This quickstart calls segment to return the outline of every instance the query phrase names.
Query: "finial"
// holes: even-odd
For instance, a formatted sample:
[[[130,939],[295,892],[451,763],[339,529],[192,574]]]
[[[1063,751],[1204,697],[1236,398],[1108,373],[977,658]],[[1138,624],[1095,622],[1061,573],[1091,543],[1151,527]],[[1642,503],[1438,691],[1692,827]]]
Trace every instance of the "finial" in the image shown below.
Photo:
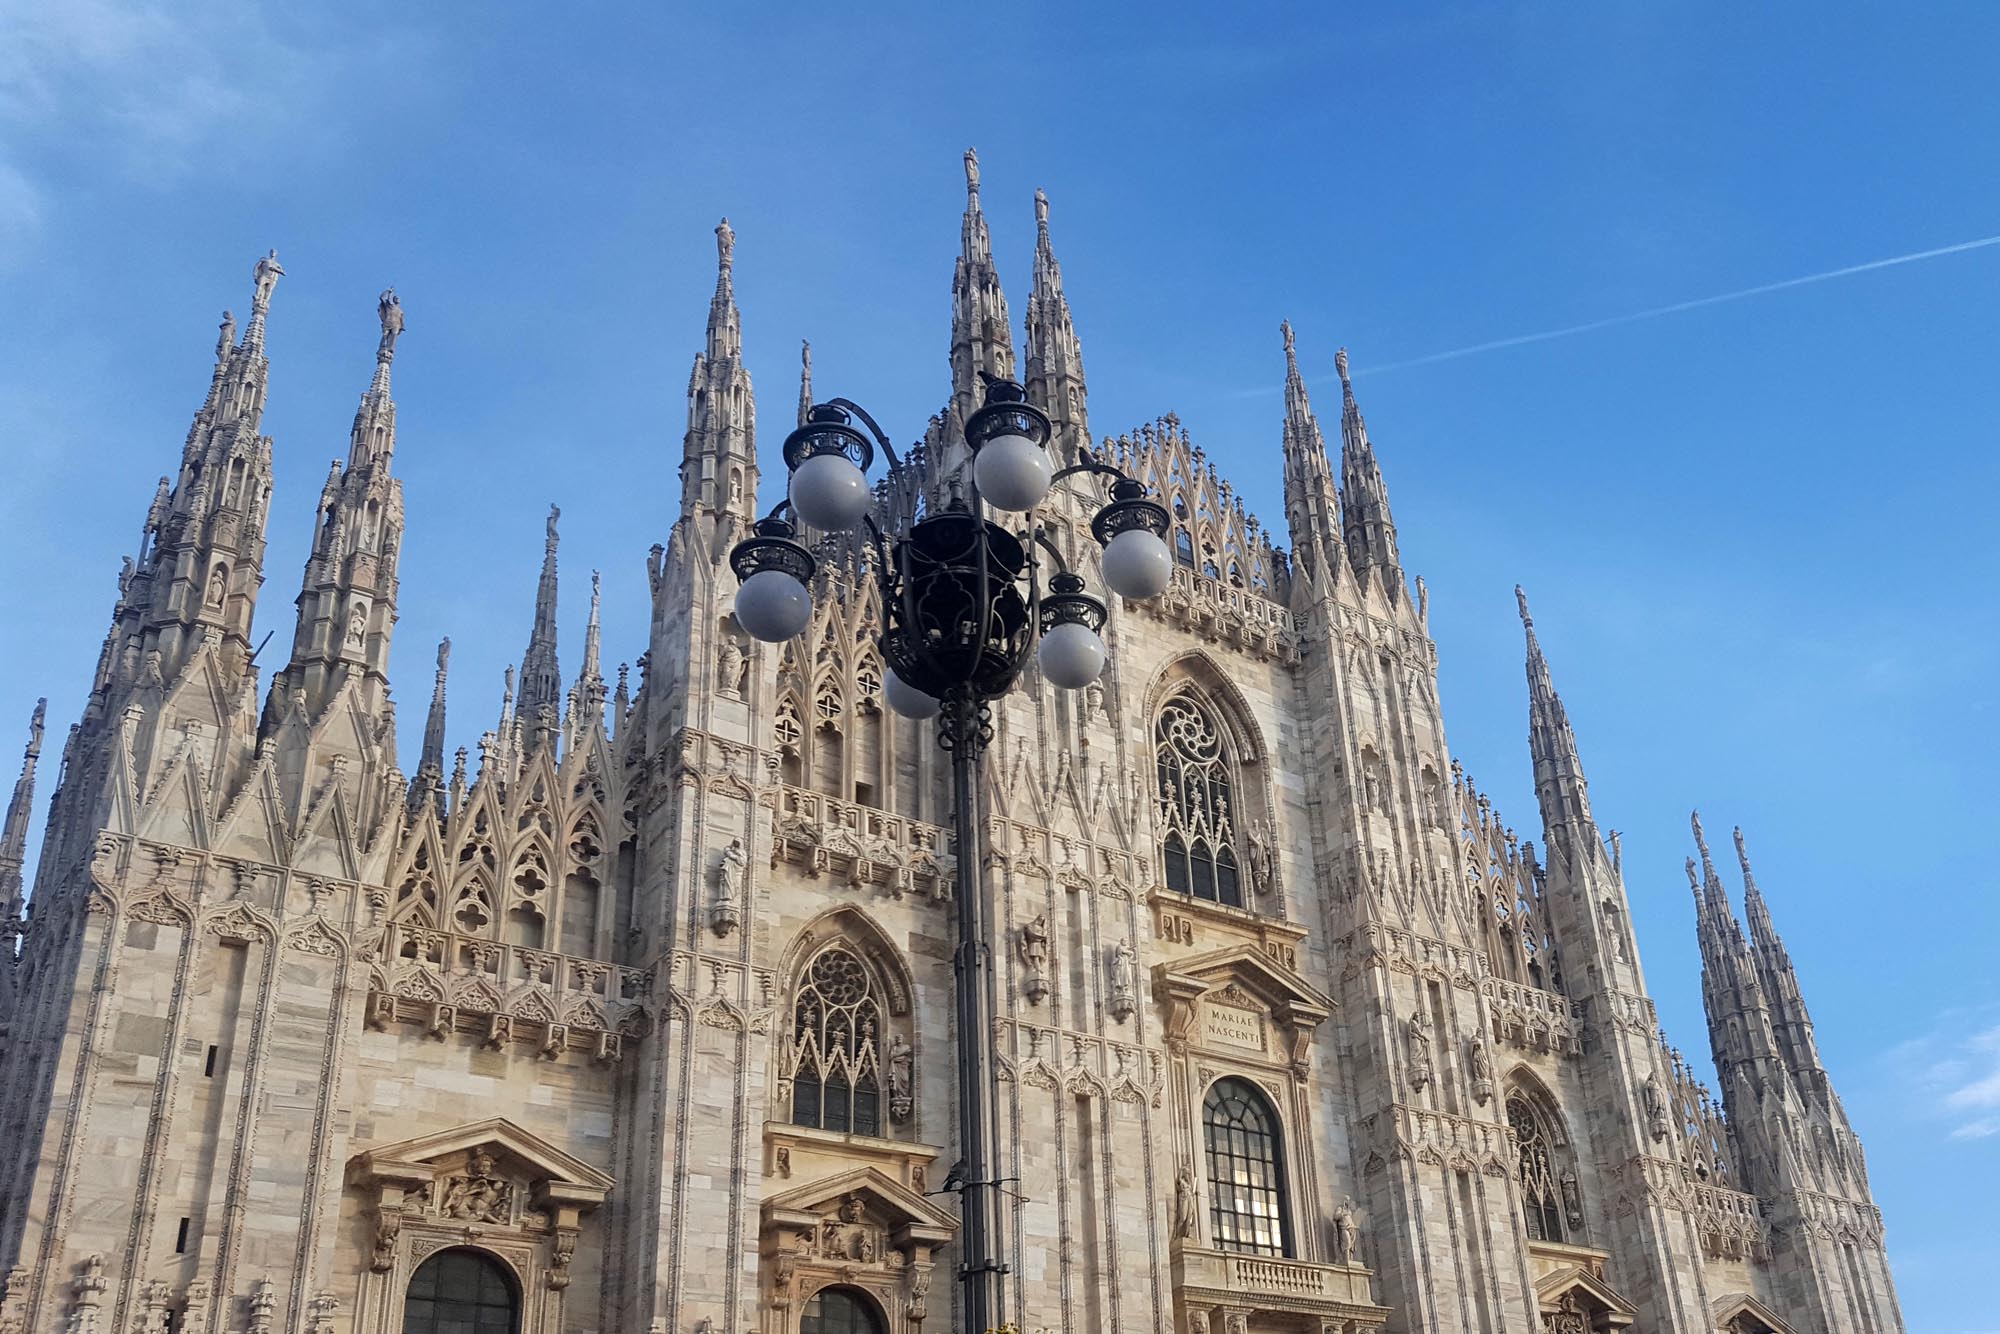
[[[1533,623],[1528,603],[1523,587],[1517,583],[1514,589],[1516,595],[1519,615],[1524,627],[1532,629]]]
[[[439,678],[444,677],[448,669],[448,664],[451,648],[451,641],[448,636],[441,639],[436,652],[436,671]]]
[[[1755,882],[1748,856],[1743,831],[1739,826],[1733,828],[1732,835],[1746,889],[1755,890]]]
[[[725,275],[731,272],[733,265],[733,252],[735,241],[735,234],[725,216],[715,229],[718,245],[720,270]]]
[[[225,309],[220,320],[217,353],[218,361],[225,355],[235,336],[235,324],[232,310]]]
[[[1700,885],[1695,859],[1687,858],[1685,862],[1685,870],[1691,889],[1699,891]]]
[[[1294,329],[1287,318],[1280,322],[1284,348],[1289,358],[1295,354],[1295,338]]]
[[[1035,209],[1039,238],[1045,241],[1048,239],[1049,219],[1049,201],[1044,191],[1038,187],[1035,192]]]
[[[276,250],[272,249],[258,261],[253,270],[255,293],[253,300],[253,315],[262,315],[267,311],[270,299],[278,278],[286,272],[278,262]]]
[[[393,357],[397,340],[404,331],[405,323],[401,303],[392,285],[383,291],[378,299],[378,316],[382,331],[378,352],[378,360],[386,363]]]
[[[969,147],[964,154],[964,167],[968,189],[969,203],[976,204],[980,187],[980,176],[977,149]]]
[[[1342,347],[1336,351],[1335,365],[1337,373],[1342,383],[1344,394],[1350,397],[1352,392],[1347,349]]]
[[[559,540],[557,526],[560,515],[560,508],[552,503],[546,520],[545,555],[552,558],[556,555]]]
[[[1705,832],[1697,810],[1691,813],[1691,827],[1696,842],[1704,872],[1712,874],[1712,864],[1710,850],[1705,838]]]

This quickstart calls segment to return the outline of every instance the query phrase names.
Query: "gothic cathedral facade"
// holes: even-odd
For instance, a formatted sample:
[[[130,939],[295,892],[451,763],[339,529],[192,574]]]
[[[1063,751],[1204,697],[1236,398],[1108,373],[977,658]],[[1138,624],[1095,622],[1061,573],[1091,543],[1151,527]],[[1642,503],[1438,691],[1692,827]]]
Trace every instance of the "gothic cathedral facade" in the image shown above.
[[[652,619],[637,673],[603,670],[596,591],[575,676],[557,665],[557,514],[552,510],[529,644],[475,763],[445,750],[447,644],[440,646],[418,762],[399,763],[389,673],[403,515],[391,381],[402,307],[385,292],[376,360],[342,461],[325,477],[284,664],[262,685],[252,645],[271,495],[265,326],[282,268],[263,258],[241,335],[226,316],[206,397],[125,567],[92,688],[62,752],[31,897],[22,880],[41,711],[0,845],[0,1334],[428,1334],[901,1334],[954,1329],[953,851],[944,760],[924,725],[886,711],[867,551],[822,537],[812,626],[787,645],[756,645],[733,622],[728,550],[756,518],[760,458],[725,222],[718,280],[689,384],[679,514],[649,559]],[[1250,514],[1172,414],[1115,439],[1090,435],[1084,369],[1043,200],[1020,361],[968,155],[968,197],[953,291],[950,400],[877,498],[907,514],[951,466],[983,376],[1017,378],[1053,420],[1063,462],[1095,450],[1143,480],[1173,512],[1174,581],[1152,605],[1112,605],[1106,675],[1074,694],[1029,676],[996,711],[981,800],[997,967],[1009,1318],[1023,1334],[1902,1333],[1877,1207],[1773,919],[1742,858],[1743,927],[1701,833],[1690,864],[1718,1098],[1662,1032],[1640,968],[1617,841],[1595,823],[1573,732],[1522,598],[1539,845],[1517,839],[1447,751],[1423,583],[1403,571],[1383,472],[1344,364],[1337,456],[1330,456],[1285,326],[1284,541]],[[1051,537],[1090,573],[1089,480],[1067,480],[1043,507]]]

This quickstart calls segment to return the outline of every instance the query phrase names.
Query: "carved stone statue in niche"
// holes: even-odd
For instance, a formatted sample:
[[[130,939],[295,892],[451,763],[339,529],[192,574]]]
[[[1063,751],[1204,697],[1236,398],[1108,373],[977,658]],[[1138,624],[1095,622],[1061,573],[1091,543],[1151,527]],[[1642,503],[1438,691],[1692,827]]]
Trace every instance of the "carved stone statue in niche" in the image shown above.
[[[743,691],[743,679],[747,659],[744,649],[735,634],[725,631],[721,636],[718,651],[716,686],[718,694],[731,698],[741,698]]]
[[[1472,1094],[1476,1102],[1482,1105],[1493,1095],[1493,1086],[1491,1064],[1484,1040],[1476,1035],[1471,1041],[1468,1051],[1468,1063],[1472,1085]]]
[[[910,1044],[898,1033],[891,1033],[888,1049],[888,1083],[890,1098],[890,1113],[893,1120],[907,1122],[913,1110],[913,1084],[912,1079],[913,1053]]]
[[[207,605],[214,607],[219,607],[223,604],[225,593],[225,578],[222,568],[218,566],[212,573],[207,588]]]
[[[1278,857],[1276,831],[1273,822],[1267,819],[1250,823],[1248,830],[1248,865],[1253,893],[1260,897],[1275,893],[1278,887]]]
[[[1122,941],[1113,947],[1110,965],[1110,979],[1108,1007],[1113,1017],[1121,1022],[1129,1018],[1136,1009],[1136,953],[1130,941]]]
[[[1198,1227],[1198,1190],[1193,1167],[1184,1161],[1178,1166],[1175,1185],[1173,1237],[1179,1240],[1193,1240]]]
[[[1561,1179],[1561,1192],[1566,1216],[1571,1228],[1581,1228],[1585,1221],[1581,1204],[1579,1184],[1577,1174],[1571,1169],[1564,1172]]]
[[[366,622],[366,612],[364,608],[358,606],[351,608],[348,620],[345,645],[350,648],[358,648],[362,646],[365,634]]]
[[[1433,1072],[1431,1053],[1431,1040],[1422,1013],[1413,1013],[1405,1023],[1405,1035],[1409,1080],[1413,1089],[1420,1090],[1429,1083]]]
[[[1050,932],[1047,914],[1043,912],[1020,928],[1019,952],[1027,970],[1025,990],[1030,1003],[1040,1003],[1049,991]]]
[[[494,1174],[494,1161],[484,1148],[472,1150],[465,1175],[450,1177],[439,1211],[445,1217],[465,1221],[504,1223],[509,1222],[513,1190],[512,1183]]]
[[[1358,1219],[1351,1199],[1343,1201],[1335,1210],[1332,1217],[1333,1229],[1333,1259],[1337,1264],[1350,1265],[1357,1263],[1358,1239]]]
[[[741,898],[748,858],[740,839],[733,839],[720,855],[716,871],[715,891],[710,910],[710,927],[719,936],[729,936],[741,923]]]
[[[1664,1099],[1656,1075],[1648,1075],[1640,1090],[1650,1132],[1654,1140],[1663,1140],[1669,1132],[1670,1126]]]

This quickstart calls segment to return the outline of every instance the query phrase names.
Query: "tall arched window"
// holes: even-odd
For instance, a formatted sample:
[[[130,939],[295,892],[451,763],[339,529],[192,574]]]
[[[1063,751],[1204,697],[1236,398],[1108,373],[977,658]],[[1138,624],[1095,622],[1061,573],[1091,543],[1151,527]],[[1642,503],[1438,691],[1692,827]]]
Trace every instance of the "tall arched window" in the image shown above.
[[[794,1124],[867,1135],[880,1135],[883,1024],[881,1000],[872,976],[857,956],[835,944],[820,951],[806,968],[794,1005],[792,1060],[792,1120]]]
[[[800,1328],[801,1334],[884,1334],[884,1326],[873,1305],[853,1289],[838,1287],[822,1288],[806,1302],[802,1314]]]
[[[478,1250],[456,1248],[437,1252],[416,1269],[407,1293],[402,1327],[403,1334],[517,1334],[519,1327],[519,1294],[513,1279],[495,1258]]]
[[[1220,1250],[1285,1257],[1292,1252],[1286,1215],[1282,1149],[1279,1120],[1265,1096],[1246,1080],[1226,1077],[1212,1085],[1204,1101],[1203,1122],[1210,1193],[1212,1242]]]
[[[1235,842],[1238,810],[1235,797],[1233,760],[1214,713],[1194,695],[1182,693],[1166,701],[1156,722],[1156,784],[1162,822],[1165,878],[1168,890],[1233,907],[1244,906]]]
[[[1516,1133],[1519,1147],[1518,1166],[1522,1194],[1524,1223],[1529,1239],[1561,1243],[1574,1239],[1574,1228],[1582,1223],[1575,1174],[1567,1169],[1560,1155],[1560,1143],[1542,1114],[1525,1094],[1509,1094],[1506,1105],[1508,1122]]]

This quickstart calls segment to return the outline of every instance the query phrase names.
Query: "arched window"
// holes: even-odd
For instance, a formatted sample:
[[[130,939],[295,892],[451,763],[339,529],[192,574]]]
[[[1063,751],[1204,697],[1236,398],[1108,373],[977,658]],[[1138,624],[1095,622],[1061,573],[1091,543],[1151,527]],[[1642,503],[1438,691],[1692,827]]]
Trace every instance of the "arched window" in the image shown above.
[[[830,1287],[816,1292],[804,1305],[799,1334],[884,1334],[884,1326],[873,1305],[853,1289]]]
[[[496,1259],[478,1250],[455,1248],[436,1253],[419,1266],[408,1288],[401,1328],[404,1334],[517,1334],[519,1327],[519,1296],[513,1279]]]
[[[1203,1122],[1210,1193],[1212,1242],[1220,1250],[1285,1257],[1292,1252],[1286,1216],[1282,1149],[1278,1119],[1264,1095],[1244,1079],[1225,1078],[1212,1085],[1203,1104]]]
[[[1165,880],[1169,890],[1233,907],[1243,907],[1243,895],[1235,846],[1237,813],[1231,757],[1214,713],[1191,694],[1179,694],[1163,705],[1156,726],[1156,783],[1162,821]]]
[[[818,953],[805,970],[794,1005],[792,1064],[792,1123],[872,1136],[881,1134],[881,1096],[883,1025],[881,1000],[873,978],[859,957],[835,944]]]
[[[1561,1156],[1561,1144],[1546,1119],[1526,1095],[1518,1092],[1508,1095],[1506,1106],[1508,1122],[1517,1135],[1524,1222],[1529,1239],[1560,1243],[1575,1239],[1582,1220],[1575,1173],[1567,1168]]]

